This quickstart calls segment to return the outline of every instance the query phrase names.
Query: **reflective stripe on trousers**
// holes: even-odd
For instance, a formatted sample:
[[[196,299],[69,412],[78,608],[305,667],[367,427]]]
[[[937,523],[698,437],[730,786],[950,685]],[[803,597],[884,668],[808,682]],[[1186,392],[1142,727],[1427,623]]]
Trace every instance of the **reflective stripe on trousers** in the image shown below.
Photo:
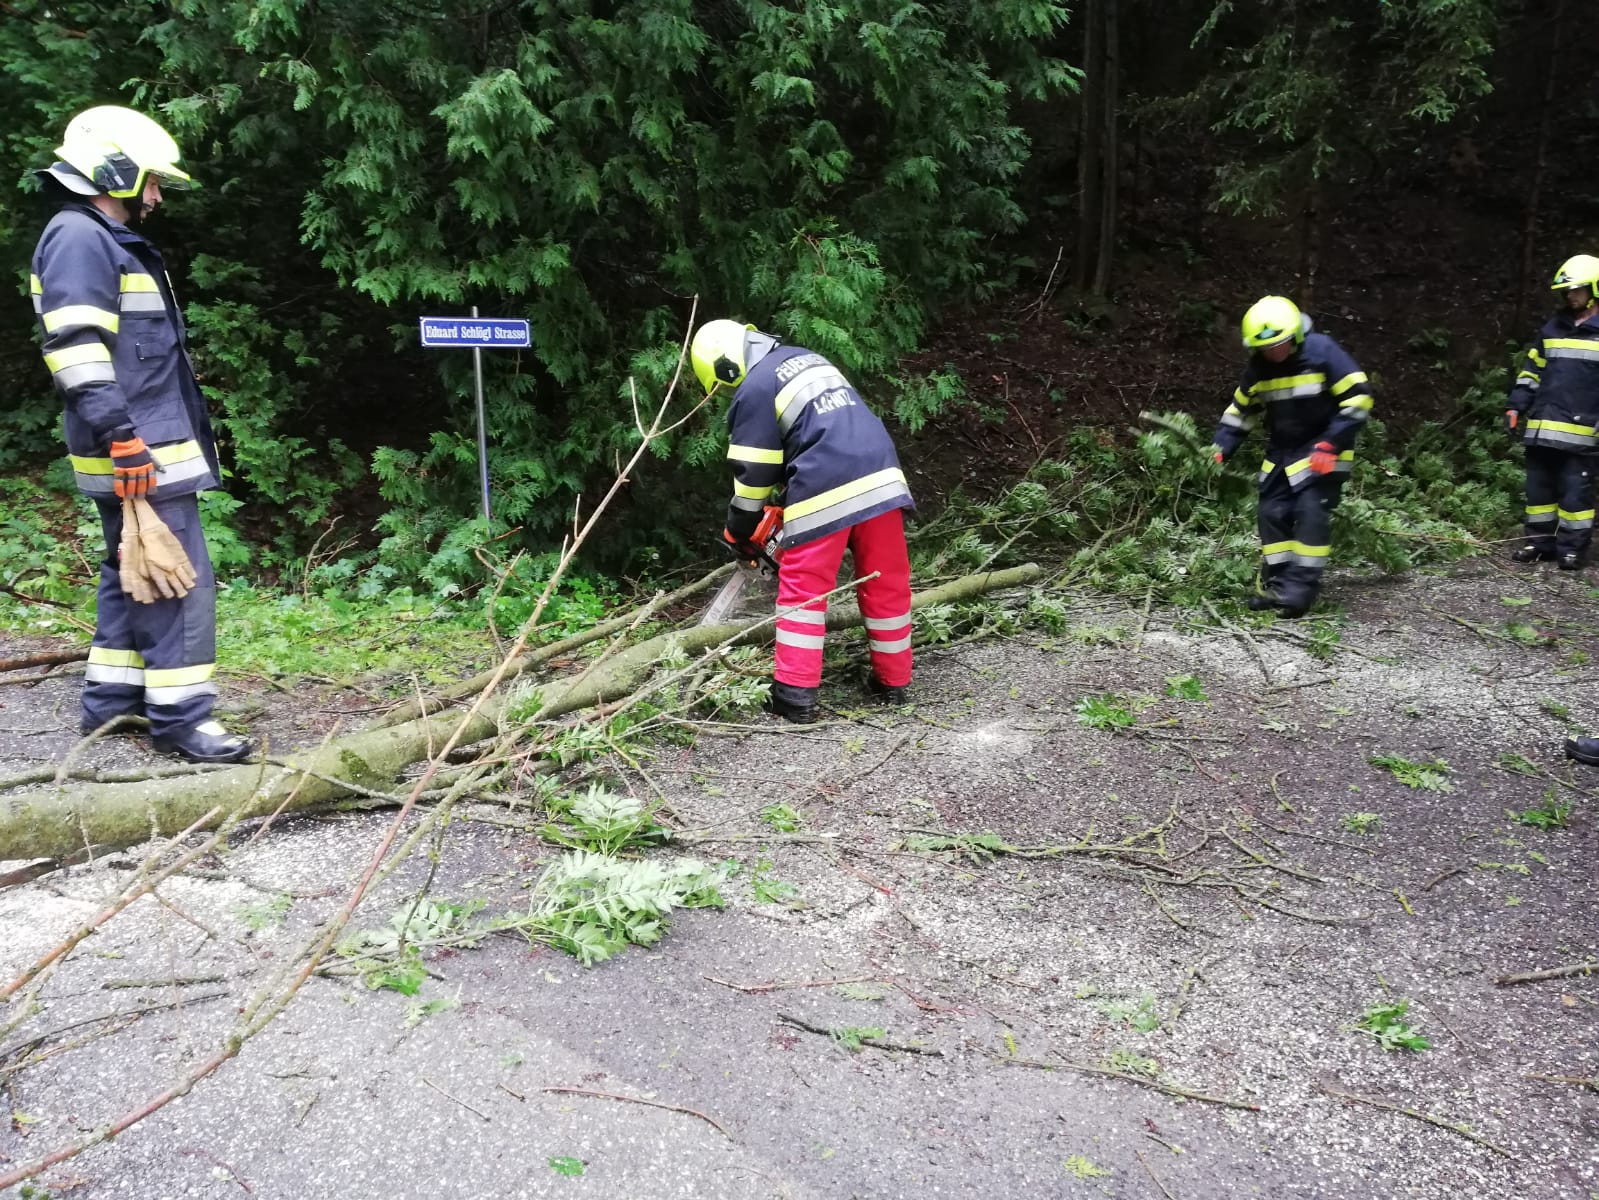
[[[1542,554],[1585,554],[1591,539],[1595,500],[1595,484],[1591,456],[1531,444],[1526,447],[1525,494],[1526,498],[1524,531],[1528,542]]]
[[[191,727],[210,716],[217,688],[213,680],[215,653],[215,582],[200,524],[197,495],[191,494],[164,499],[157,494],[151,504],[186,551],[197,576],[196,587],[184,598],[137,605],[122,592],[117,557],[122,527],[121,502],[96,501],[108,550],[100,568],[95,631],[82,696],[84,723],[97,726],[118,715],[142,713],[150,718],[152,735],[159,736]]]
[[[852,550],[857,577],[878,572],[878,577],[857,588],[860,610],[865,621],[873,673],[886,686],[899,687],[909,684],[912,672],[909,563],[904,537],[902,510],[896,509],[812,541],[786,548],[779,569],[774,679],[798,687],[817,687],[821,681],[827,601],[810,599],[836,587],[845,549]]]

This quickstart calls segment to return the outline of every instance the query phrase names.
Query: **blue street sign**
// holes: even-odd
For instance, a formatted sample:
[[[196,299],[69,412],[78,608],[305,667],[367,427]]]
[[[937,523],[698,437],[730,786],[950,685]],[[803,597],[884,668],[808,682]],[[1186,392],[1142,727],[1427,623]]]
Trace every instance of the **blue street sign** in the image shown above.
[[[421,343],[423,347],[498,348],[531,348],[530,322],[526,319],[446,317],[420,317]]]

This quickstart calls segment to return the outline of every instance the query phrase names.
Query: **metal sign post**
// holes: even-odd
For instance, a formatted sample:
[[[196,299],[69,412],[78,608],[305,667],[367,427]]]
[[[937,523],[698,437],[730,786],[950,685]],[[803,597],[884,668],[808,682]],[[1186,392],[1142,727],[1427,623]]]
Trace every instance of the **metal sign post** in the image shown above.
[[[487,457],[486,424],[481,352],[483,348],[524,349],[531,347],[530,322],[524,319],[479,318],[478,309],[474,304],[469,320],[456,317],[420,317],[421,344],[425,348],[471,348],[473,352],[475,401],[482,509],[486,522],[491,520],[489,473]]]

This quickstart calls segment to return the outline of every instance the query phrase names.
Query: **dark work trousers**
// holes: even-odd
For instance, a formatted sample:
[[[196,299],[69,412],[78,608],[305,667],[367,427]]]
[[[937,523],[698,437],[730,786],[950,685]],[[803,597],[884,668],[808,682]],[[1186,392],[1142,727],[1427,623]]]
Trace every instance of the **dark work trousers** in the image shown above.
[[[121,501],[96,500],[108,552],[100,567],[95,631],[82,694],[83,724],[94,728],[117,715],[141,713],[149,718],[152,736],[161,737],[193,726],[209,718],[215,697],[215,581],[199,519],[198,498],[193,494],[161,499],[159,491],[150,497],[151,505],[184,548],[197,576],[196,586],[183,599],[159,600],[150,604],[136,604],[121,590],[118,556],[123,524]]]
[[[1312,477],[1297,493],[1290,487],[1286,473],[1279,465],[1259,486],[1257,521],[1261,543],[1263,588],[1273,592],[1284,606],[1307,609],[1317,598],[1330,549],[1332,516],[1341,498],[1343,476]]]
[[[1535,445],[1526,448],[1525,498],[1525,529],[1527,541],[1543,556],[1585,555],[1591,538],[1595,505],[1594,456]]]

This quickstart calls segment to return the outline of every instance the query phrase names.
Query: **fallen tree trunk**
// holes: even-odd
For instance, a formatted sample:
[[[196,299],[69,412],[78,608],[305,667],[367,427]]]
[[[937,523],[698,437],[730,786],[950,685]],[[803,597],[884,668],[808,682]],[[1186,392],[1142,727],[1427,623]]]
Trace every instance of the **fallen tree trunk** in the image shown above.
[[[362,788],[387,791],[405,766],[426,758],[447,740],[462,714],[446,713],[390,729],[368,730],[284,758],[293,765],[247,764],[225,770],[125,783],[69,783],[0,800],[0,860],[64,857],[87,844],[124,847],[182,831],[215,806],[241,818],[269,815],[282,805],[285,813],[320,805],[351,792],[332,780],[342,780]],[[490,703],[464,732],[462,742],[478,741],[496,733],[498,708]]]
[[[582,632],[538,648],[513,660],[501,679],[507,681],[532,668],[649,619],[653,614],[709,588],[731,574],[736,565],[729,563],[672,593],[657,597],[641,607],[600,623]],[[373,728],[397,726],[481,692],[496,674],[490,670],[454,684],[425,702],[410,701],[374,722]]]
[[[357,789],[387,792],[404,767],[433,755],[463,718],[460,713],[446,712],[388,728],[372,728],[284,758],[284,764],[252,764],[183,776],[119,783],[68,782],[0,800],[0,861],[63,857],[88,845],[123,847],[178,833],[219,805],[224,816],[243,819],[322,806]],[[757,643],[773,639],[773,625],[770,620],[677,630],[629,647],[556,691],[537,716],[544,720],[631,694],[646,682],[653,668],[674,642],[692,655],[723,643]],[[1023,585],[1038,577],[1039,567],[1031,565],[965,577],[912,596],[913,608],[965,600],[990,591]],[[480,741],[497,733],[501,706],[497,698],[484,705],[458,739],[459,746]],[[862,623],[855,605],[841,603],[829,609],[828,629],[844,629]]]
[[[629,647],[547,699],[535,719],[544,720],[604,702],[620,700],[644,685],[654,665],[676,645],[692,657],[721,644],[760,644],[774,639],[774,624],[769,620],[758,623],[734,623],[669,631]],[[1037,578],[1041,571],[1034,563],[1013,568],[970,576],[912,595],[912,609],[962,601],[992,591],[1023,585]],[[852,602],[829,605],[827,630],[857,627],[863,622],[857,607]]]

